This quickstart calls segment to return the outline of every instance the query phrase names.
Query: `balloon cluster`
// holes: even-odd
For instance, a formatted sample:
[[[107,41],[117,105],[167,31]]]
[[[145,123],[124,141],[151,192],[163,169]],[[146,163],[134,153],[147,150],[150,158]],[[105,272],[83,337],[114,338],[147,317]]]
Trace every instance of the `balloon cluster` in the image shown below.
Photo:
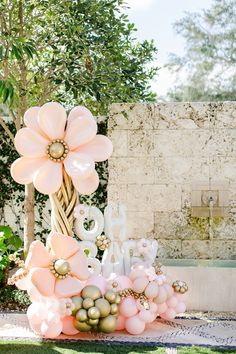
[[[80,296],[75,296],[71,298],[72,301],[75,307],[72,313],[75,317],[74,321],[74,325],[77,330],[81,332],[94,331],[98,331],[106,333],[110,333],[115,331],[117,323],[118,309],[118,305],[121,300],[120,296],[111,290],[106,291],[103,298],[101,291],[97,286],[93,285],[89,285],[84,287],[82,291]]]

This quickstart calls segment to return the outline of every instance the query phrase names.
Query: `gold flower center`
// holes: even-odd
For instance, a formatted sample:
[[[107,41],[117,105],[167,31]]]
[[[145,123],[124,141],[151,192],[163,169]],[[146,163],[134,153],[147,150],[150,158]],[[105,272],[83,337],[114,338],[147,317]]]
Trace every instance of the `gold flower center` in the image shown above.
[[[54,276],[60,279],[63,279],[68,276],[68,275],[70,271],[70,266],[69,262],[63,259],[55,259],[51,264],[50,269]]]
[[[46,151],[49,158],[51,160],[55,162],[59,162],[63,161],[66,157],[69,151],[67,144],[63,141],[65,140],[57,139],[49,143],[47,147],[47,151]]]

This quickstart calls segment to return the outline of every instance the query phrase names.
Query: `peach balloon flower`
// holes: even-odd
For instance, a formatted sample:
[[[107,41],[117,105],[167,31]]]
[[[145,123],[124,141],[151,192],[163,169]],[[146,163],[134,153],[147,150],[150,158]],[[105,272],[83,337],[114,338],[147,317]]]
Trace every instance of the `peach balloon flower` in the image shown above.
[[[43,194],[51,194],[56,192],[60,189],[63,179],[63,168],[70,177],[76,190],[82,194],[91,194],[97,189],[99,182],[98,174],[95,169],[95,162],[103,161],[109,158],[112,153],[112,143],[108,138],[102,135],[97,135],[97,124],[91,113],[87,108],[80,106],[76,107],[69,113],[68,117],[63,106],[56,102],[45,103],[42,107],[32,107],[27,110],[24,116],[24,122],[26,126],[18,131],[15,137],[15,145],[16,149],[22,157],[18,158],[12,165],[11,170],[11,174],[14,180],[21,184],[28,184],[33,182],[36,189]]]
[[[25,263],[25,267],[29,272],[27,278],[22,287],[20,281],[16,283],[16,287],[23,288],[28,291],[34,286],[41,296],[49,297],[54,296],[61,298],[69,297],[79,293],[83,287],[90,274],[88,269],[87,258],[82,250],[81,252],[79,242],[72,238],[58,233],[52,232],[49,236],[47,242],[47,247],[45,247],[43,243],[37,240],[37,241],[32,242]]]

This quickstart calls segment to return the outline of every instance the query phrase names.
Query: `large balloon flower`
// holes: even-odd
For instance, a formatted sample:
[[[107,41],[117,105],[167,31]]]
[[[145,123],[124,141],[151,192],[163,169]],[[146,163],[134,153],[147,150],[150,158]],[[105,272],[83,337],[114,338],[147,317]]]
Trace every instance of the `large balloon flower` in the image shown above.
[[[36,189],[43,194],[51,194],[55,193],[60,189],[63,179],[63,168],[69,176],[70,176],[77,191],[83,194],[91,194],[98,188],[99,180],[95,167],[95,162],[99,162],[108,159],[112,152],[112,143],[108,138],[102,135],[97,135],[97,124],[90,111],[84,107],[79,106],[74,108],[69,114],[68,118],[65,110],[62,105],[56,102],[45,103],[42,107],[32,107],[26,111],[24,118],[24,122],[26,126],[18,131],[15,138],[15,145],[16,149],[22,156],[13,163],[11,170],[12,177],[17,182],[21,184],[28,184],[33,182]]]
[[[48,238],[46,248],[41,241],[35,241],[31,244],[29,252],[25,262],[25,267],[28,272],[27,280],[16,282],[16,285],[20,288],[27,290],[29,294],[36,291],[36,298],[41,296],[48,297],[56,296],[58,298],[62,298],[72,296],[80,292],[84,285],[90,274],[88,269],[87,258],[84,253],[80,248],[79,242],[71,237],[56,233],[51,233]]]

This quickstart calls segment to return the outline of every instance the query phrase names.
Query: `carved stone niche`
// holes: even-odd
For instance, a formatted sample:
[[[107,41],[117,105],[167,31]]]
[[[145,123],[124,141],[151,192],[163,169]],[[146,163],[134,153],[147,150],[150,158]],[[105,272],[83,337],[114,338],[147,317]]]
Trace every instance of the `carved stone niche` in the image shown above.
[[[192,217],[225,217],[226,215],[229,203],[229,183],[222,181],[210,181],[208,182],[195,182],[192,184],[191,199],[191,213]]]

